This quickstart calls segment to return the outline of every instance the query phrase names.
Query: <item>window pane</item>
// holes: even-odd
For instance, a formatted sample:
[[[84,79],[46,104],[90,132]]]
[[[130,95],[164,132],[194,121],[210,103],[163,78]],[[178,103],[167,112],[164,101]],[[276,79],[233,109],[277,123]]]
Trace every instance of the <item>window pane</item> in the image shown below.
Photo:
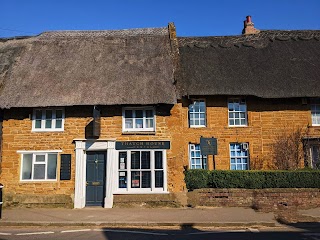
[[[137,110],[135,111],[136,115],[135,117],[138,118],[143,118],[143,110]]]
[[[200,110],[201,112],[205,112],[206,108],[205,103],[204,101],[201,101],[199,105],[200,105]]]
[[[62,118],[62,110],[56,110],[56,118]]]
[[[35,128],[41,128],[41,120],[36,120],[35,123]]]
[[[24,154],[23,157],[23,162],[22,167],[23,165],[22,172],[22,179],[24,180],[31,179],[32,173],[32,154]]]
[[[239,119],[235,119],[235,125],[240,125],[240,120]]]
[[[204,125],[203,126],[205,125],[205,120],[200,120],[200,125]]]
[[[45,162],[45,155],[36,155],[36,157],[35,161],[38,162]]]
[[[35,113],[36,119],[42,119],[42,110],[36,110]]]
[[[34,179],[45,179],[45,164],[35,164],[34,167]]]
[[[162,155],[162,151],[156,151],[155,154],[155,169],[163,169],[163,164]]]
[[[56,179],[57,160],[57,154],[48,154],[48,158],[47,175],[47,179]]]
[[[140,169],[140,152],[131,152],[131,168],[134,169]]]
[[[235,125],[234,122],[234,120],[232,119],[229,120],[229,125]]]
[[[143,119],[136,119],[136,128],[143,128]]]
[[[133,119],[125,119],[125,128],[133,128]]]
[[[51,128],[52,126],[52,120],[46,120],[45,123],[45,128]]]
[[[146,119],[146,128],[153,128],[153,119]]]
[[[127,152],[120,152],[119,155],[119,169],[126,169],[127,167]]]
[[[56,128],[62,128],[62,120],[56,120]]]
[[[134,111],[130,110],[125,110],[125,118],[133,118],[133,113],[132,112]]]
[[[52,110],[47,110],[45,111],[46,113],[46,119],[52,119]]]
[[[163,186],[163,171],[155,171],[155,187],[158,188],[162,188]]]
[[[119,188],[126,188],[127,186],[127,172],[123,171],[121,172],[119,172]]]
[[[134,188],[140,188],[140,172],[138,171],[132,171],[131,174],[131,187]]]
[[[142,151],[141,156],[141,169],[150,169],[150,152],[148,151]]]
[[[151,172],[149,171],[143,171],[141,172],[142,176],[142,180],[141,187],[144,188],[151,188]]]
[[[146,117],[149,118],[153,118],[153,110],[146,110]]]

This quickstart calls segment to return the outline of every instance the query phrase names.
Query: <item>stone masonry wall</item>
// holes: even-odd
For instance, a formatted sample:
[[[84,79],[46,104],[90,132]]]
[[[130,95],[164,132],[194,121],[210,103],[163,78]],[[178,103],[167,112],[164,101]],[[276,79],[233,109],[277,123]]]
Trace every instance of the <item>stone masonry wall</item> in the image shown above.
[[[171,140],[171,149],[167,151],[167,158],[168,190],[172,193],[186,192],[183,170],[189,166],[188,153],[188,143],[200,143],[200,137],[214,137],[218,139],[218,153],[215,157],[209,156],[208,161],[209,169],[230,169],[229,150],[229,144],[233,142],[249,142],[250,161],[251,169],[255,168],[268,169],[272,165],[271,146],[276,136],[284,131],[291,131],[298,127],[302,128],[306,136],[320,137],[320,127],[311,127],[311,113],[309,104],[302,104],[301,99],[277,99],[271,100],[247,97],[248,127],[228,127],[228,120],[227,97],[206,97],[206,107],[207,127],[201,128],[188,128],[188,106],[190,102],[184,99],[173,106],[157,105],[156,118],[156,133],[142,134],[130,134],[122,133],[122,110],[120,106],[109,106],[101,107],[101,139],[111,139],[119,141],[150,140]],[[86,132],[92,120],[92,106],[65,107],[65,123],[63,132],[31,132],[31,122],[32,108],[23,108],[4,110],[2,145],[2,156],[0,182],[4,184],[4,190],[5,196],[25,195],[50,196],[54,197],[54,195],[64,196],[72,201],[74,196],[75,160],[74,145],[73,140],[86,138]],[[34,182],[20,182],[20,157],[19,150],[62,150],[62,154],[72,154],[72,172],[70,181]],[[57,177],[59,180],[59,163]]]
[[[189,206],[193,206],[194,207],[199,206],[222,207],[248,207],[263,211],[268,211],[288,209],[307,209],[320,207],[320,189],[291,189],[256,189],[258,190],[250,189],[200,189],[187,193]]]

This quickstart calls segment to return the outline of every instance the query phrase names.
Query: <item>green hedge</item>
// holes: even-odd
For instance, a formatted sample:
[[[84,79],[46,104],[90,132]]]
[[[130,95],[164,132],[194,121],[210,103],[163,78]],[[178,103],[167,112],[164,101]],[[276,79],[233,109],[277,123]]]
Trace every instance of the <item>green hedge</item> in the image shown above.
[[[221,170],[212,170],[214,171],[196,169],[198,170],[187,170],[185,173],[185,179],[186,185],[189,190],[204,188],[241,188],[252,189],[275,188],[320,188],[320,171],[316,170],[308,171],[304,170],[294,171],[257,171],[253,170],[243,171]]]

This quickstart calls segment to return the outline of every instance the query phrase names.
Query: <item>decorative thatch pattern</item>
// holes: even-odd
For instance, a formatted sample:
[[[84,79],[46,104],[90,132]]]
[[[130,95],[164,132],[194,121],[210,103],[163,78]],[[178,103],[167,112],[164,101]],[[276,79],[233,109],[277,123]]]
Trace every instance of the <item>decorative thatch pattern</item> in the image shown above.
[[[75,31],[47,32],[35,37],[16,39],[3,39],[0,43],[0,108],[87,105],[145,104],[152,104],[163,103],[174,104],[176,100],[174,84],[174,75],[173,59],[169,35],[167,28],[149,28],[115,31]]]
[[[320,31],[262,31],[258,34],[237,36],[215,37],[209,37],[179,38],[180,62],[180,78],[178,82],[179,96],[194,95],[252,95],[265,98],[315,97],[320,97]]]

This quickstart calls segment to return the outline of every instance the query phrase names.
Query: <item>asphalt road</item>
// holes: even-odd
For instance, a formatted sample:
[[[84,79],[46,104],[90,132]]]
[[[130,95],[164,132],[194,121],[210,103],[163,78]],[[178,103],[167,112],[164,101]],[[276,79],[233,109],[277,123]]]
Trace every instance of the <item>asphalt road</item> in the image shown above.
[[[161,240],[165,239],[174,240],[196,240],[194,239],[209,240],[216,239],[223,240],[236,239],[245,240],[249,239],[268,240],[272,239],[291,240],[320,240],[320,229],[315,229],[312,231],[308,231],[290,228],[241,228],[237,229],[215,228],[184,228],[182,229],[170,227],[164,228],[154,228],[156,227],[148,228],[89,228],[83,227],[75,228],[33,227],[2,227],[0,230],[0,240],[58,240],[86,240],[90,239],[101,240],[146,240],[144,239]]]

